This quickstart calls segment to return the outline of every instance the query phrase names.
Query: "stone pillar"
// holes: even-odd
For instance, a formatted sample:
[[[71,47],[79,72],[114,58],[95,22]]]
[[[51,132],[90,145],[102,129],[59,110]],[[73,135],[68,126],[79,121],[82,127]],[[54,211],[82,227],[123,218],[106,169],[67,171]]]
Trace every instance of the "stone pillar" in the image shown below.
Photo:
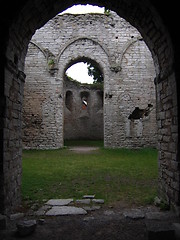
[[[158,135],[159,165],[159,194],[161,198],[165,200],[168,204],[172,206],[176,206],[176,210],[178,211],[178,207],[180,202],[180,178],[179,169],[180,165],[177,156],[178,134],[178,128],[177,105],[177,99],[175,77],[173,73],[166,78],[162,79],[156,79],[157,95],[157,113]]]
[[[7,213],[12,211],[20,204],[21,200],[21,179],[22,167],[21,160],[22,152],[21,133],[22,115],[22,111],[23,91],[24,87],[25,75],[22,71],[18,70],[17,64],[7,59],[5,70],[5,77],[6,81],[4,87],[4,107],[5,111],[3,113],[3,154],[2,158],[3,176],[1,180],[1,191],[2,189],[1,197],[1,201],[3,205],[1,208],[1,212]]]

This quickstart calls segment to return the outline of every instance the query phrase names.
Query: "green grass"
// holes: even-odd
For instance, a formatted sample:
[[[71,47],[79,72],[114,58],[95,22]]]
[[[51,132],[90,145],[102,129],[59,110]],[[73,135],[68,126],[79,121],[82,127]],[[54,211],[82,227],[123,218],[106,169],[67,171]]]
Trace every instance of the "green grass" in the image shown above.
[[[101,148],[91,154],[81,154],[75,153],[67,148],[56,150],[29,150],[23,151],[23,175],[22,190],[23,200],[33,202],[37,201],[41,203],[44,199],[59,198],[80,198],[84,195],[89,194],[95,194],[97,198],[104,198],[107,205],[115,205],[121,202],[125,202],[130,205],[134,204],[141,205],[151,204],[154,198],[157,194],[157,177],[158,173],[157,166],[157,150],[153,149],[130,150],[120,149],[107,149]]]

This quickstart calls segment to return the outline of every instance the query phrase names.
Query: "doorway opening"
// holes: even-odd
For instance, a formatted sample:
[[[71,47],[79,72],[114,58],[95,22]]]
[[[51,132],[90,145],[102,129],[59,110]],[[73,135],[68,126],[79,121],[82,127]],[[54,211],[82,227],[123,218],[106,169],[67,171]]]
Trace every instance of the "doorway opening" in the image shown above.
[[[98,66],[98,64],[92,61],[86,61],[75,63],[65,70],[64,81],[64,94],[65,98],[64,117],[64,138],[65,146],[73,143],[71,141],[81,141],[81,144],[92,144],[93,141],[97,141],[103,145],[104,135],[104,124],[103,105],[104,91],[103,74]]]

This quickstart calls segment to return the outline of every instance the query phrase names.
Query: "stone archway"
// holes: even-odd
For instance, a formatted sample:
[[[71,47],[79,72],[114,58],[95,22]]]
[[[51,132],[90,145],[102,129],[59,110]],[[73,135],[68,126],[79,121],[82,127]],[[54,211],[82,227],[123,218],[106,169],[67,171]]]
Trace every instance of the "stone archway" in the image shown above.
[[[57,0],[50,1],[44,0],[37,0],[35,5],[31,0],[23,3],[19,2],[12,12],[11,16],[3,27],[9,28],[4,32],[3,41],[3,53],[1,57],[3,76],[1,86],[1,132],[1,160],[0,197],[0,212],[9,212],[16,208],[20,203],[21,169],[21,116],[23,93],[23,88],[25,76],[23,72],[24,68],[24,61],[29,41],[35,30],[41,26],[52,17],[69,6],[76,3],[76,1],[67,2],[62,0],[60,5]],[[160,16],[164,17],[163,12],[158,8],[160,15],[155,9],[150,1],[142,1],[123,0],[119,1],[113,0],[110,2],[88,0],[83,2],[95,4],[104,5],[108,8],[116,11],[117,13],[128,21],[140,31],[144,39],[152,54],[156,69],[157,102],[158,104],[157,119],[158,125],[159,147],[159,195],[178,210],[180,203],[179,165],[178,152],[178,143],[177,96],[177,92],[176,77],[178,77],[178,58],[175,59],[173,51],[178,49],[175,39],[175,34],[171,28],[172,21],[169,28],[171,32],[172,43],[168,32],[162,21]]]
[[[64,80],[64,100],[65,104],[64,105],[64,141],[71,140],[99,140],[104,141],[104,116],[103,112],[104,104],[104,83],[96,84],[82,83],[78,81],[79,79],[74,80],[65,73]],[[85,68],[90,64],[100,71],[99,66],[96,62],[90,59],[86,59],[79,60],[79,66],[83,66],[84,63]],[[77,65],[76,63],[72,65],[77,69]],[[103,75],[103,72],[100,73]],[[85,61],[85,63],[81,61]]]

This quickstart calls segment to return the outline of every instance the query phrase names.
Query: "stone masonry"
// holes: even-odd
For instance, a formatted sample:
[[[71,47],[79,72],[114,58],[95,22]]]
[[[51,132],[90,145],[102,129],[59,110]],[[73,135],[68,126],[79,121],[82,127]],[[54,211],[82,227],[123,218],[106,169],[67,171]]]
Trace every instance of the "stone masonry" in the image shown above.
[[[156,113],[156,101],[154,80],[155,76],[155,72],[152,57],[139,32],[127,22],[121,18],[115,13],[111,11],[110,15],[98,14],[72,15],[68,14],[64,15],[58,15],[51,20],[35,33],[31,40],[27,54],[25,68],[26,78],[23,118],[23,140],[24,148],[58,148],[63,146],[64,138],[64,132],[72,133],[76,127],[76,135],[69,138],[95,139],[104,137],[104,143],[105,147],[126,147],[130,148],[149,147],[156,147],[157,138]],[[66,97],[72,98],[72,91],[67,92],[65,84],[65,72],[69,66],[80,61],[88,61],[92,62],[102,71],[104,78],[104,88],[103,105],[101,109],[96,109],[98,99],[92,93],[91,102],[86,113],[81,111],[84,117],[79,116],[81,122],[75,123],[77,113],[81,107],[82,101],[75,99],[71,101],[79,102],[78,109],[73,106],[71,110],[67,108]],[[96,127],[92,128],[93,120],[88,117],[88,111],[93,112],[94,119]],[[81,91],[78,99],[82,99],[82,94],[89,94],[88,91]],[[137,110],[139,115],[132,118],[128,117]],[[104,118],[104,123],[97,118]],[[92,132],[98,133],[93,136]],[[71,123],[67,119],[71,119]]]

